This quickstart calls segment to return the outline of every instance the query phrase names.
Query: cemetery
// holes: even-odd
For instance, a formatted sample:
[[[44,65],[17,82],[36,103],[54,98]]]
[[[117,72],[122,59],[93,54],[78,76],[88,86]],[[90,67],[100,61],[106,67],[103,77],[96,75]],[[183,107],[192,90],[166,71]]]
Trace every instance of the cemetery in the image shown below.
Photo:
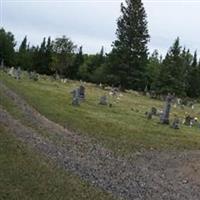
[[[165,101],[155,99],[133,91],[122,92],[118,91],[113,92],[113,88],[103,89],[94,84],[80,82],[69,80],[66,84],[60,79],[40,76],[37,82],[33,81],[31,77],[25,71],[21,75],[22,79],[18,80],[9,76],[11,70],[8,70],[8,74],[1,72],[1,77],[6,84],[24,96],[32,104],[44,115],[63,126],[69,127],[73,130],[88,134],[103,142],[117,152],[121,154],[137,151],[139,149],[161,149],[187,149],[200,148],[198,138],[200,138],[200,104],[196,102],[194,110],[189,106],[185,106],[183,110],[180,103],[174,108],[174,104],[176,98],[171,95],[166,96]],[[122,142],[121,138],[124,138]]]
[[[38,75],[34,72],[18,71],[18,79],[10,73],[16,70],[14,69],[0,70],[0,91],[1,111],[0,118],[1,122],[6,123],[12,122],[8,117],[4,109],[6,109],[18,121],[8,125],[16,130],[20,130],[20,136],[22,140],[27,142],[34,146],[38,143],[43,146],[47,146],[41,151],[48,157],[55,157],[53,154],[55,148],[52,143],[56,145],[57,154],[56,159],[60,164],[65,160],[64,167],[70,169],[73,173],[79,173],[78,177],[71,178],[65,173],[65,190],[60,191],[59,194],[71,196],[73,194],[68,192],[68,188],[74,188],[79,184],[79,189],[80,200],[85,194],[82,187],[83,181],[88,181],[93,183],[87,190],[89,200],[93,195],[97,195],[94,199],[113,199],[113,197],[104,192],[97,190],[96,186],[106,188],[107,191],[127,199],[133,199],[135,196],[134,190],[139,190],[144,187],[146,191],[152,192],[148,185],[156,184],[157,183],[143,179],[151,174],[158,173],[163,176],[162,183],[166,188],[169,182],[162,173],[166,165],[171,162],[181,169],[182,162],[189,163],[193,163],[192,159],[198,159],[198,152],[193,155],[193,149],[200,150],[200,105],[197,101],[191,105],[186,103],[183,110],[181,102],[176,104],[176,99],[174,95],[169,94],[162,100],[145,95],[139,92],[129,90],[122,92],[115,88],[111,87],[103,88],[98,85],[80,81],[69,80],[65,83],[62,79],[48,76]],[[112,176],[110,169],[116,173],[123,172],[123,176],[127,176],[130,171],[135,171],[134,167],[147,166],[149,161],[160,163],[156,168],[150,166],[148,171],[144,172],[140,170],[130,175],[122,185],[120,176]],[[182,172],[181,181],[182,187],[181,192],[191,196],[184,188],[185,184],[193,185],[194,177],[200,175],[196,171],[189,174]],[[27,170],[31,171],[41,165],[40,161],[33,156],[32,166],[24,166],[24,173]],[[30,130],[25,127],[30,127],[37,132],[37,137],[32,136],[26,140],[27,134]],[[95,167],[96,171],[92,172],[94,166],[97,166],[102,157],[109,160],[103,166]],[[169,180],[174,179],[178,180],[181,178],[166,172]],[[53,176],[50,175],[52,181],[59,178],[60,174],[56,171]],[[134,176],[139,176],[141,182],[139,186],[134,182],[138,177]],[[111,187],[107,188],[107,184],[121,188],[117,191]],[[62,152],[61,146],[71,150],[67,153]],[[177,192],[168,191],[168,195],[177,196]],[[51,165],[49,165],[45,172],[45,176],[48,177],[50,172],[48,170]],[[161,193],[157,193],[159,198],[167,190],[163,189]],[[77,169],[74,165],[77,162],[76,157],[79,161],[76,165],[81,166]],[[5,134],[5,130],[0,126],[0,130]],[[148,157],[144,159],[140,160],[140,156]],[[54,181],[50,185],[55,188]],[[29,175],[31,180],[36,178]],[[72,178],[76,183],[71,184]],[[177,181],[173,186],[178,187]],[[118,191],[124,190],[123,195]],[[106,178],[100,182],[102,176]],[[132,187],[131,183],[136,184],[136,186]],[[98,177],[94,182],[93,177]],[[118,177],[118,182],[113,181]],[[18,179],[20,185],[22,179]],[[89,164],[86,168],[85,163]]]
[[[200,200],[200,74],[199,29],[194,25],[200,16],[197,1],[153,1],[144,0],[78,1],[58,0],[30,1],[10,1],[2,0],[0,4],[0,155],[0,200]]]

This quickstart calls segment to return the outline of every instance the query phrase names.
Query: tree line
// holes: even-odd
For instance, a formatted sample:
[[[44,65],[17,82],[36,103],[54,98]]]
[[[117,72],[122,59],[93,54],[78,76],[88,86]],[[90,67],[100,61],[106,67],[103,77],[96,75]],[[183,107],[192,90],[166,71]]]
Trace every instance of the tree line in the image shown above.
[[[59,37],[53,40],[49,37],[44,39],[39,46],[30,46],[26,36],[16,50],[16,42],[14,36],[11,32],[7,32],[4,28],[0,28],[0,61],[4,61],[5,66],[12,66],[16,67],[20,66],[22,70],[33,71],[42,74],[53,75],[57,74],[61,77],[64,77],[76,80],[82,80],[90,82],[106,84],[120,87],[123,89],[133,89],[139,91],[153,91],[158,94],[165,94],[169,92],[174,93],[178,96],[188,96],[194,98],[200,97],[200,62],[198,59],[197,52],[191,53],[191,51],[181,46],[179,38],[176,38],[163,59],[157,49],[151,54],[149,54],[148,45],[150,38],[148,31],[148,26],[146,13],[143,4],[140,0],[126,0],[125,4],[121,3],[121,15],[117,20],[116,40],[112,44],[112,49],[110,53],[105,54],[103,46],[98,53],[91,55],[84,53],[82,46],[78,47],[72,40],[65,36]]]

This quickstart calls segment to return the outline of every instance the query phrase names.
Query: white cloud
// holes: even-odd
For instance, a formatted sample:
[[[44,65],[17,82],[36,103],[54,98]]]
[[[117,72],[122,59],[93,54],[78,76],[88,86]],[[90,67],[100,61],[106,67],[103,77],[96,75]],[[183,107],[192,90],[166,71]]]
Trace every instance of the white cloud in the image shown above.
[[[102,44],[108,52],[110,50],[110,46],[115,39],[116,21],[120,14],[120,1],[108,0],[97,1],[93,0],[69,0],[49,0],[51,1],[43,0],[40,1],[36,0],[27,1],[11,0],[2,0],[2,26],[15,34],[17,41],[21,42],[24,36],[27,35],[31,44],[39,44],[42,40],[43,37],[51,36],[54,38],[63,35],[69,37],[77,44],[83,46],[85,52],[94,53],[100,50]],[[148,26],[151,37],[151,41],[149,44],[150,51],[157,49],[164,55],[178,35],[181,39],[181,44],[194,51],[200,47],[200,40],[198,40],[200,33],[200,26],[197,24],[200,19],[200,1],[189,1],[151,0],[146,0],[144,3],[148,18]]]

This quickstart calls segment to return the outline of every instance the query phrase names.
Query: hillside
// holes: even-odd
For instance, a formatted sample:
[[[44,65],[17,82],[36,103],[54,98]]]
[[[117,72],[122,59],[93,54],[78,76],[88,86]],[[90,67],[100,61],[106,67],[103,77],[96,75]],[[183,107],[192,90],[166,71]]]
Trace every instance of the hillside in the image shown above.
[[[178,130],[174,130],[169,126],[158,124],[159,119],[155,117],[151,120],[147,119],[144,113],[154,106],[162,110],[163,102],[143,96],[133,91],[122,93],[120,100],[116,101],[113,97],[109,97],[112,107],[98,105],[99,97],[109,92],[91,84],[85,82],[86,92],[86,99],[78,108],[71,105],[72,98],[70,93],[74,88],[79,86],[80,82],[70,81],[63,83],[46,76],[41,77],[39,81],[30,80],[24,73],[22,79],[18,81],[1,72],[0,92],[1,112],[0,118],[1,128],[1,155],[4,161],[0,164],[2,180],[3,198],[10,192],[10,199],[14,199],[18,193],[11,188],[21,191],[21,200],[31,196],[27,192],[27,184],[33,199],[46,199],[50,193],[50,188],[54,188],[59,199],[113,199],[108,193],[112,193],[116,197],[121,197],[127,199],[199,199],[199,166],[200,130],[197,126],[191,128],[184,125]],[[200,110],[200,105],[196,104],[194,110],[188,107],[184,109],[178,108],[172,108],[171,118],[175,114],[182,118],[186,111],[197,117]],[[26,186],[19,188],[15,186],[22,182]],[[21,150],[14,153],[16,148]],[[13,158],[19,162],[12,162]],[[10,170],[15,171],[11,175]],[[40,190],[43,191],[40,197]],[[11,181],[16,178],[16,182]],[[40,178],[43,173],[42,181]],[[63,188],[58,190],[55,188]]]
[[[146,120],[145,112],[150,110],[152,106],[162,110],[164,105],[164,102],[151,99],[147,97],[140,95],[136,92],[124,93],[118,103],[115,103],[116,100],[110,96],[109,99],[113,105],[111,108],[99,105],[99,98],[106,93],[108,95],[109,91],[103,90],[91,84],[86,84],[86,101],[79,106],[81,107],[74,107],[71,105],[72,99],[72,95],[69,93],[76,87],[80,86],[80,82],[69,81],[69,83],[63,83],[53,80],[49,77],[45,77],[37,82],[30,80],[25,76],[22,80],[18,81],[6,75],[1,74],[1,80],[8,86],[22,96],[25,100],[42,114],[53,121],[73,131],[91,136],[107,147],[119,153],[129,153],[137,150],[150,149],[167,150],[186,149],[190,150],[200,148],[200,129],[196,127],[191,128],[183,125],[179,130],[174,130],[168,126],[165,126],[158,124],[160,118],[155,118],[152,120]],[[200,105],[196,103],[194,111],[187,106],[183,111],[180,107],[172,108],[171,117],[172,121],[175,113],[176,114],[183,119],[186,112],[191,114],[191,115],[199,117]],[[5,98],[0,102],[12,113],[12,107],[5,104],[9,104],[9,100]]]

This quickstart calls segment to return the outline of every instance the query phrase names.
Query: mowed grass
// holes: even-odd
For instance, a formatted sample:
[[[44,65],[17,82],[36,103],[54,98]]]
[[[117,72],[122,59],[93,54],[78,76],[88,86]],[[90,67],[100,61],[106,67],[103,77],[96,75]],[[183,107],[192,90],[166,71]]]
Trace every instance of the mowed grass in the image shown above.
[[[9,87],[19,94],[41,113],[50,119],[64,126],[73,131],[88,135],[94,138],[108,148],[119,154],[128,154],[136,151],[153,149],[162,150],[186,150],[200,149],[200,129],[197,127],[192,128],[182,125],[180,130],[175,130],[165,125],[158,124],[159,119],[147,120],[144,114],[147,111],[153,106],[159,109],[163,109],[163,102],[146,97],[133,92],[124,93],[119,103],[114,103],[115,99],[109,96],[109,100],[114,105],[110,108],[106,106],[102,106],[98,104],[100,96],[108,93],[108,91],[103,90],[92,84],[85,84],[86,90],[86,101],[81,104],[80,107],[72,107],[71,102],[72,98],[70,92],[73,89],[81,85],[79,82],[71,81],[65,84],[48,78],[42,79],[36,82],[29,80],[25,75],[20,82],[10,77],[6,74],[1,73],[1,80]],[[182,119],[187,112],[194,116],[200,117],[200,105],[195,105],[195,111],[188,108],[183,109],[179,108],[172,108],[171,118],[172,120],[175,113]]]
[[[87,183],[81,180],[77,177],[57,167],[51,162],[43,157],[36,154],[29,148],[16,139],[12,134],[10,134],[7,128],[0,124],[0,199],[3,200],[45,200],[43,199],[53,200],[57,199],[62,200],[81,200],[83,199],[88,200],[88,199],[92,200],[96,199],[99,200],[103,200],[105,199],[110,200],[114,198],[111,195],[91,186]]]

